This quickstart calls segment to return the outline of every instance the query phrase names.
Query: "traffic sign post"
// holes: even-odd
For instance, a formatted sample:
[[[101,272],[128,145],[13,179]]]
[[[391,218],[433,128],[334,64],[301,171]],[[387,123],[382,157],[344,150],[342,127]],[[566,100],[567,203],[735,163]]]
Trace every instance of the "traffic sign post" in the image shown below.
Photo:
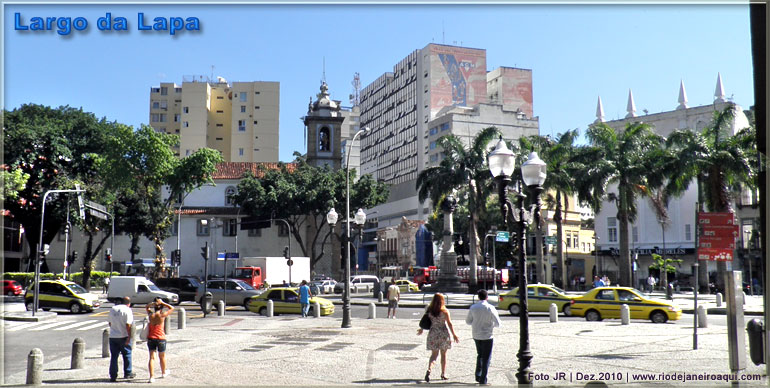
[[[699,232],[698,241],[698,250],[697,254],[699,260],[724,261],[732,261],[735,248],[735,241],[739,234],[739,230],[737,222],[732,212],[722,212],[716,213],[698,212],[698,219]]]
[[[496,233],[496,237],[495,241],[498,242],[509,242],[510,237],[510,233],[507,231],[499,231]]]
[[[546,244],[555,245],[556,243],[556,236],[545,236],[545,242]]]

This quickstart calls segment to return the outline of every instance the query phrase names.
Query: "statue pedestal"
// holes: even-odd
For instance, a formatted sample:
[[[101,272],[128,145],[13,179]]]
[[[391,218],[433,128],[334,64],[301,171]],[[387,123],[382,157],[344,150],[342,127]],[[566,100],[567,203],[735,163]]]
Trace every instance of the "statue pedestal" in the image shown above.
[[[445,293],[466,293],[468,289],[467,285],[461,283],[460,278],[457,274],[457,254],[453,252],[445,252],[441,254],[440,263],[440,273],[437,282],[431,287],[431,291]]]

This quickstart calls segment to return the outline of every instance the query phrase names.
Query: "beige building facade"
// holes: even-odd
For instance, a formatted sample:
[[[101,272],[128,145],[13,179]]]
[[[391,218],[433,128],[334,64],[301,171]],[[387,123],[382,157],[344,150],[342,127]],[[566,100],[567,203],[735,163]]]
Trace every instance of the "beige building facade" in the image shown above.
[[[229,82],[220,76],[214,81],[202,76],[186,77],[181,85],[174,83],[163,83],[150,89],[150,125],[157,131],[180,136],[179,148],[174,149],[178,156],[183,157],[191,154],[201,148],[207,147],[220,151],[225,162],[278,162],[279,136],[279,108],[280,86],[278,82]]]

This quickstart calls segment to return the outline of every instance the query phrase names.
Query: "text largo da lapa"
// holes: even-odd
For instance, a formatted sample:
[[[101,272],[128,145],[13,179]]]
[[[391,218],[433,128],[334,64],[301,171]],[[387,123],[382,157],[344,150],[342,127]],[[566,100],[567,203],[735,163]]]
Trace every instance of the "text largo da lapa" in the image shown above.
[[[15,31],[55,31],[60,35],[68,35],[74,31],[88,31],[89,23],[85,17],[59,17],[49,16],[43,17],[37,16],[31,17],[27,23],[21,13],[15,13],[14,18]],[[149,31],[166,32],[172,36],[181,31],[200,31],[201,21],[196,17],[156,17],[151,20],[141,11],[137,16],[137,31]],[[127,18],[106,13],[104,17],[99,17],[96,22],[97,29],[101,31],[128,31],[130,27]]]

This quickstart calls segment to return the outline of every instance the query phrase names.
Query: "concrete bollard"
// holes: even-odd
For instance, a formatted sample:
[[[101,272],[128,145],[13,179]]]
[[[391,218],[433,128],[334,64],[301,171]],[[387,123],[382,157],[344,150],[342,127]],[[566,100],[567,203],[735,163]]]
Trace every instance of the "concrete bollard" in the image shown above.
[[[85,339],[77,337],[73,342],[72,346],[71,365],[71,369],[84,369],[84,361]]]
[[[624,325],[628,325],[630,322],[630,310],[628,305],[624,303],[621,307],[621,324]]]
[[[368,319],[376,319],[376,306],[373,302],[369,304],[369,314]]]
[[[723,299],[723,297],[721,293],[716,293],[716,307],[721,307]]]
[[[314,301],[314,317],[316,318],[320,318],[321,314],[321,309],[320,304],[317,300],[315,303]]]
[[[103,331],[102,336],[102,358],[106,358],[110,356],[109,345],[109,328],[105,328]]]
[[[553,323],[558,322],[558,309],[555,303],[551,303],[549,310],[550,322]]]
[[[27,366],[26,385],[42,385],[42,374],[43,360],[44,358],[42,350],[38,348],[33,348],[28,355]]]
[[[708,326],[708,316],[706,308],[702,305],[700,305],[697,312],[698,314],[698,327],[701,328],[707,328]]]
[[[267,316],[269,317],[273,317],[274,313],[274,303],[272,300],[268,300],[267,307]]]
[[[225,304],[223,300],[220,300],[217,305],[217,316],[221,317],[225,315]]]
[[[186,312],[184,308],[179,308],[178,313],[178,330],[181,330],[186,328]]]
[[[383,295],[382,291],[379,291],[378,294],[378,302],[381,303],[383,302]]]
[[[164,320],[164,331],[166,334],[170,333],[171,329],[171,318],[169,314]]]
[[[747,296],[745,292],[742,292],[742,305],[746,306],[745,305],[745,303]]]

